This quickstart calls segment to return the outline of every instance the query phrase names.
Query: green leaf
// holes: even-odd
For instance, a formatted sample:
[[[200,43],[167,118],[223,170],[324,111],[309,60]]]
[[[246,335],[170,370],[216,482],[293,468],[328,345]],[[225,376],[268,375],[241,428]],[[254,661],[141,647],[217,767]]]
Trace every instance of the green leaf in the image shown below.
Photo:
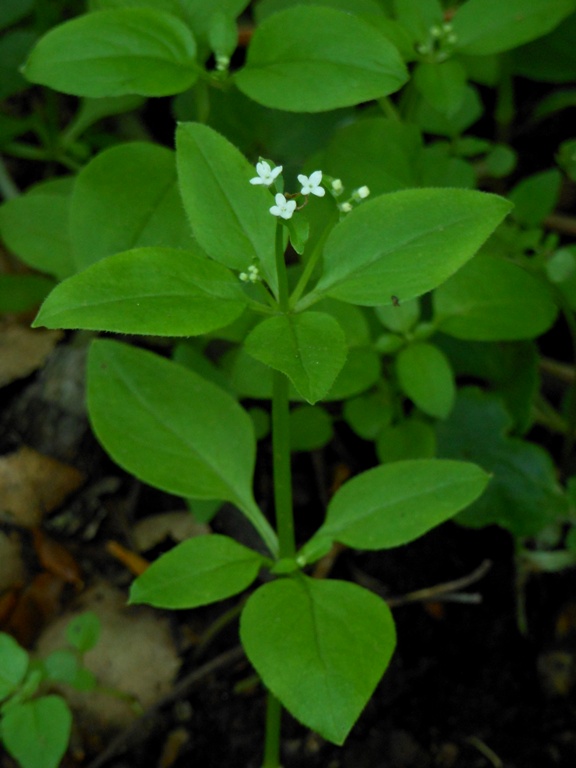
[[[375,444],[376,452],[380,463],[384,464],[411,459],[433,459],[436,451],[436,441],[434,429],[430,424],[411,418],[403,421],[398,424],[386,426],[378,433]]]
[[[28,667],[29,659],[28,654],[10,635],[0,632],[0,700],[5,698],[12,694],[24,679]]]
[[[48,677],[52,681],[72,684],[77,677],[79,666],[79,661],[77,653],[70,649],[61,649],[52,652],[42,661]]]
[[[576,5],[574,0],[508,0],[504,3],[499,0],[469,0],[456,10],[452,21],[458,47],[463,53],[483,56],[509,50],[542,36],[556,27],[560,21],[574,11]]]
[[[185,91],[197,80],[199,70],[196,61],[196,44],[191,31],[180,19],[166,12],[149,8],[122,8],[83,15],[53,28],[41,39],[31,53],[24,67],[24,74],[31,82],[48,86],[56,90],[78,96],[98,97],[137,94],[144,96],[166,96]]]
[[[408,78],[406,69],[396,48],[372,26],[353,15],[329,8],[300,6],[276,13],[265,20],[256,30],[248,50],[247,63],[234,77],[239,89],[249,97],[268,107],[299,112],[319,112],[379,98],[398,90]]]
[[[0,37],[0,99],[4,100],[11,96],[29,88],[29,84],[22,75],[20,71],[21,64],[36,41],[38,36],[32,31],[25,29],[17,29],[3,33]]]
[[[179,184],[183,202],[194,236],[205,251],[215,260],[231,268],[245,270],[251,263],[259,266],[273,291],[277,292],[277,281],[274,250],[276,223],[269,211],[273,198],[267,189],[249,184],[249,180],[256,175],[254,169],[233,145],[209,127],[193,123],[179,124],[176,137]]]
[[[337,131],[325,151],[321,162],[322,168],[326,174],[341,179],[345,187],[345,199],[355,188],[365,185],[369,186],[372,196],[418,186],[417,166],[422,147],[421,135],[416,126],[384,118],[372,117],[346,124]]]
[[[54,281],[42,276],[30,274],[0,274],[0,313],[7,313],[27,311],[35,308],[41,303],[54,286]]]
[[[439,0],[394,0],[393,4],[397,20],[410,34],[413,41],[422,42],[426,41],[429,36],[431,27],[442,23],[443,19],[443,9]]]
[[[547,286],[517,265],[502,259],[483,254],[479,254],[436,290],[433,296],[435,322],[440,330],[457,338],[475,341],[500,341],[532,338],[540,335],[551,327],[556,317],[557,309]]]
[[[416,299],[411,300],[396,304],[392,303],[375,308],[375,313],[382,324],[390,330],[400,333],[405,333],[411,330],[418,320],[420,316],[420,302]]]
[[[499,397],[473,388],[467,388],[459,392],[454,409],[447,420],[437,424],[438,454],[445,457],[471,459],[494,475],[484,495],[458,516],[458,522],[475,527],[496,524],[512,532],[513,536],[534,536],[547,526],[556,522],[567,514],[567,502],[558,484],[556,469],[549,455],[539,446],[508,435],[511,425],[511,420]]]
[[[57,286],[44,303],[34,323],[34,327],[41,326],[52,328],[79,328],[91,330],[105,330],[119,333],[170,336],[185,336],[202,334],[224,326],[238,318],[247,305],[247,300],[236,277],[223,266],[210,260],[197,247],[187,251],[165,248],[141,248],[107,257]]]
[[[466,92],[465,88],[467,79],[465,70],[461,63],[453,58],[443,62],[437,63],[422,62],[417,65],[413,77],[414,84],[420,93],[435,109],[449,117],[456,113],[462,106]]]
[[[576,13],[572,13],[551,33],[515,50],[512,59],[512,72],[534,80],[557,83],[573,83],[576,79],[576,51],[574,47],[574,41],[576,33]],[[554,90],[548,98],[562,98],[563,91]],[[543,107],[541,102],[537,112]],[[572,100],[574,95],[572,91]]]
[[[219,601],[243,591],[253,582],[264,562],[264,558],[253,550],[241,545],[229,537],[214,534],[190,539],[182,542],[160,557],[140,576],[133,583],[130,592],[130,604],[146,603],[158,608],[173,609],[189,609]]]
[[[423,411],[429,415],[441,419],[447,416],[453,405],[455,393],[455,385],[453,372],[445,355],[434,345],[422,341],[410,344],[400,351],[396,359],[396,370],[401,388],[408,397]]]
[[[278,315],[265,320],[253,329],[245,341],[245,347],[248,353],[261,362],[284,373],[290,380],[299,393],[311,404],[324,397],[334,382],[346,359],[346,340],[343,332],[335,319],[328,314],[316,312],[307,312],[302,314]]]
[[[60,279],[67,277],[75,272],[68,231],[70,204],[70,195],[42,193],[41,188],[45,185],[39,185],[37,189],[9,201],[0,206],[0,235],[10,250],[28,265]]]
[[[3,0],[3,1],[0,7],[0,30],[10,26],[16,22],[30,14],[34,8],[34,0]]]
[[[328,538],[355,548],[373,550],[397,547],[414,540],[453,516],[480,496],[490,478],[479,466],[466,462],[431,459],[401,461],[373,468],[351,479],[338,490],[329,503],[326,520],[311,540]]]
[[[250,418],[231,396],[191,371],[151,353],[112,341],[98,340],[91,345],[88,367],[88,408],[95,434],[116,462],[145,482],[174,494],[192,498],[228,500],[239,507],[256,528],[271,551],[276,551],[276,536],[254,502],[251,488],[255,457],[255,440]]]
[[[377,391],[368,393],[346,400],[343,406],[343,418],[355,433],[366,440],[374,440],[381,429],[390,423],[394,412],[393,397],[388,384],[382,382]]]
[[[190,248],[192,240],[177,188],[175,157],[173,152],[158,145],[138,142],[116,146],[102,152],[87,164],[78,175],[72,197],[70,220],[71,235],[74,257],[77,267],[81,269],[107,256],[139,247],[156,246]]]
[[[468,190],[446,189],[415,189],[391,193],[360,205],[332,230],[324,249],[324,272],[316,288],[299,302],[298,309],[311,303],[319,296],[326,295],[353,303],[378,307],[396,296],[400,302],[416,297],[438,286],[470,258],[510,210],[510,202],[494,195]]]
[[[332,421],[328,412],[319,406],[304,406],[297,407],[290,411],[290,442],[292,451],[311,451],[318,450],[326,446],[333,436]]]
[[[7,751],[23,768],[57,768],[67,749],[72,723],[72,715],[65,701],[60,696],[50,695],[13,705],[5,712],[1,725],[2,740]]]
[[[100,636],[101,624],[100,620],[94,612],[90,611],[86,611],[72,618],[66,629],[66,638],[69,644],[82,654],[92,649],[96,644]]]
[[[260,587],[249,599],[242,613],[240,629],[241,640],[249,658],[266,686],[299,721],[333,743],[342,744],[366,704],[387,667],[395,647],[395,629],[391,614],[385,603],[374,594],[354,584],[331,580],[318,580],[300,576],[296,578],[283,578]]]
[[[560,192],[562,177],[558,169],[551,169],[522,179],[509,193],[509,199],[514,204],[513,217],[522,224],[529,227],[535,227],[542,224],[545,218],[554,211]]]

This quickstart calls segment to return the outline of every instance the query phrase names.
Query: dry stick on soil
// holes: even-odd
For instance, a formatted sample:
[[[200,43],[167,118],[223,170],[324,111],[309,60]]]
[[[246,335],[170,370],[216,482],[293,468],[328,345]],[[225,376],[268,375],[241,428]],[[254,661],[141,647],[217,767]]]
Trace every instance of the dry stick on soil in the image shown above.
[[[175,685],[171,692],[146,710],[137,720],[110,742],[107,748],[102,752],[89,764],[88,768],[100,768],[107,763],[117,755],[127,751],[131,743],[139,740],[144,730],[145,721],[154,718],[161,709],[165,707],[188,694],[192,688],[209,675],[242,659],[244,655],[243,648],[239,645],[223,653],[186,676]]]
[[[395,607],[413,602],[442,601],[477,603],[481,601],[481,596],[473,593],[462,593],[458,591],[480,580],[490,569],[492,565],[491,561],[486,559],[476,569],[466,576],[447,582],[412,592],[402,596],[385,598],[389,607]]]

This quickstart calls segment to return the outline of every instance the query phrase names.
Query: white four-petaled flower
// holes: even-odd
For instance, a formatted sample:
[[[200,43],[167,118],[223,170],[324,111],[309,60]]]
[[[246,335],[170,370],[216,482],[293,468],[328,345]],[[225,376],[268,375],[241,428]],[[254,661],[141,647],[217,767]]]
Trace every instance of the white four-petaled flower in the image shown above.
[[[279,193],[275,195],[275,200],[276,204],[269,209],[271,214],[278,216],[284,219],[290,219],[292,216],[297,205],[295,200],[287,200],[283,194]]]
[[[282,172],[283,166],[276,166],[273,170],[267,161],[261,161],[256,164],[256,170],[258,175],[250,180],[250,183],[254,185],[262,185],[269,186],[274,182],[277,177]]]
[[[325,196],[325,192],[324,188],[320,186],[322,179],[322,171],[316,170],[308,177],[302,174],[297,175],[298,180],[302,186],[301,191],[303,195],[313,194],[319,197]]]

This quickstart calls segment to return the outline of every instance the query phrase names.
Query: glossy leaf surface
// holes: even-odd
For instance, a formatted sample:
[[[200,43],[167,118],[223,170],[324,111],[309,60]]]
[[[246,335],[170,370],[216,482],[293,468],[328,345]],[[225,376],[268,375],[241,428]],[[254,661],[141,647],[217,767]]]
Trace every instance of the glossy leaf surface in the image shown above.
[[[88,369],[88,407],[93,428],[99,440],[118,464],[147,483],[172,493],[190,498],[227,500],[237,505],[246,515],[272,550],[275,546],[275,535],[254,502],[251,488],[255,457],[255,440],[250,418],[231,396],[191,371],[151,353],[112,341],[98,340],[91,346]]]
[[[172,609],[189,609],[225,599],[242,591],[253,582],[264,562],[261,555],[226,536],[212,534],[189,539],[182,542],[153,562],[149,568],[133,582],[130,592],[130,604],[145,603],[159,608]]]
[[[260,587],[249,599],[242,613],[240,631],[242,643],[250,660],[262,678],[265,685],[298,720],[334,743],[341,745],[373,692],[388,664],[395,646],[395,629],[391,614],[385,603],[374,594],[352,583],[332,580],[317,580],[301,576],[296,578],[283,578]]]
[[[360,205],[335,227],[328,238],[324,252],[324,272],[317,286],[300,304],[306,307],[317,295],[328,295],[343,301],[369,306],[378,306],[389,302],[394,295],[400,302],[413,298],[434,288],[449,277],[470,258],[510,210],[510,203],[494,195],[462,189],[415,189],[391,193]]]
[[[167,96],[186,90],[196,81],[198,72],[195,60],[196,46],[192,32],[181,20],[171,14],[151,8],[121,8],[83,15],[55,27],[42,37],[30,55],[24,69],[24,74],[30,81],[76,96],[101,97],[134,94],[145,96]]]
[[[228,267],[243,270],[255,263],[262,271],[273,291],[277,289],[274,242],[276,222],[269,210],[274,201],[269,191],[261,186],[253,186],[248,181],[256,175],[256,171],[233,145],[211,128],[197,123],[182,123],[177,130],[177,159],[179,183],[183,202],[194,236],[209,256]]]
[[[209,259],[197,248],[187,251],[164,248],[144,248],[113,255],[101,260],[57,286],[44,303],[33,325],[53,328],[76,328],[111,331],[119,333],[170,336],[188,336],[202,334],[224,326],[233,321],[244,311],[247,303],[237,278],[223,266]]]
[[[328,314],[316,312],[307,312],[296,315],[279,315],[261,322],[247,337],[245,344],[247,352],[261,362],[286,374],[303,398],[312,404],[325,396],[334,382],[346,359],[346,343],[344,334],[336,320]]]
[[[266,107],[299,112],[317,112],[352,105],[387,95],[399,89],[407,81],[407,72],[396,48],[372,26],[355,16],[331,8],[298,6],[276,13],[265,20],[256,30],[248,50],[246,65],[235,76],[236,84],[243,93]]]

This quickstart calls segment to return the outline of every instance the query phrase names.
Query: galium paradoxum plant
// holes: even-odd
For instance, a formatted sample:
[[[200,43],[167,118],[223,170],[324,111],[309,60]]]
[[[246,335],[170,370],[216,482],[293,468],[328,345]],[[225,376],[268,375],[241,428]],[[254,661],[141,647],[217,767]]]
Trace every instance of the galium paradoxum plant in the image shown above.
[[[355,583],[310,578],[306,569],[330,550],[334,542],[366,550],[386,549],[408,543],[464,508],[481,494],[489,477],[475,464],[451,460],[405,460],[373,468],[344,483],[330,501],[323,524],[309,540],[301,543],[294,527],[289,432],[290,401],[319,402],[333,390],[347,358],[347,340],[331,308],[340,303],[367,306],[396,306],[435,288],[466,263],[508,213],[511,204],[498,196],[462,189],[413,189],[370,197],[368,187],[358,187],[347,200],[342,180],[324,178],[320,170],[298,175],[299,190],[284,185],[281,168],[261,158],[255,170],[233,145],[205,124],[183,123],[177,129],[177,160],[180,195],[194,235],[187,248],[145,247],[110,255],[60,283],[44,302],[34,325],[173,337],[199,336],[242,320],[245,352],[265,367],[271,400],[275,519],[273,526],[260,510],[252,491],[256,447],[252,421],[233,396],[199,374],[152,352],[106,338],[92,342],[88,367],[88,405],[94,432],[117,463],[151,485],[188,498],[226,500],[242,511],[261,537],[261,547],[255,550],[221,534],[187,540],[157,560],[132,586],[130,601],[171,609],[192,609],[252,589],[241,614],[240,635],[245,651],[269,693],[263,766],[278,767],[281,706],[331,742],[342,744],[388,665],[395,646],[395,625],[386,603]]]

